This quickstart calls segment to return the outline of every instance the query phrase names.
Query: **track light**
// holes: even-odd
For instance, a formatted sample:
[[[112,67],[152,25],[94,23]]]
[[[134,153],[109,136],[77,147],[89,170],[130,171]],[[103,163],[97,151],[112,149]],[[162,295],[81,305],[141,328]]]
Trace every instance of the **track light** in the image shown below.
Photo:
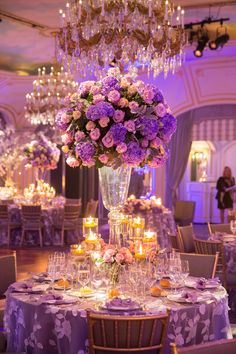
[[[228,34],[226,32],[225,34],[218,36],[217,37],[215,40],[209,42],[209,47],[211,50],[215,50],[219,48],[219,47],[223,47],[228,41],[230,38]]]
[[[198,42],[195,52],[194,50],[194,55],[197,57],[202,57],[203,53],[203,51],[205,47],[209,40],[208,34],[206,30],[203,30],[201,28],[198,32]]]

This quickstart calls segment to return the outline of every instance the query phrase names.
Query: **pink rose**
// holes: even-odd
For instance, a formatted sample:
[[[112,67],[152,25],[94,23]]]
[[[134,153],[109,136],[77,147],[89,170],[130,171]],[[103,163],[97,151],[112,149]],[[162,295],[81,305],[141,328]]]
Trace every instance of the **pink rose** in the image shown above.
[[[68,158],[67,156],[66,162],[69,166],[74,168],[75,167],[79,166],[80,165],[80,161],[75,158],[76,157],[70,156]]]
[[[128,89],[128,94],[130,95],[134,95],[137,91],[137,89],[135,85],[131,85]]]
[[[139,104],[135,101],[131,101],[129,104],[129,106],[131,113],[137,113],[137,112],[139,108]]]
[[[145,87],[145,85],[143,81],[139,80],[135,82],[135,86],[137,89],[141,89]]]
[[[119,143],[121,144],[117,145],[116,150],[118,153],[123,153],[127,151],[127,145],[124,143]]]
[[[152,104],[152,101],[154,97],[154,91],[150,88],[145,88],[142,93],[141,95],[145,102],[149,104]]]
[[[127,131],[131,132],[135,132],[135,122],[132,120],[128,120],[130,121],[126,121],[124,124],[124,126],[127,130]]]
[[[99,121],[99,125],[104,128],[105,127],[107,126],[110,120],[108,117],[102,117]]]
[[[84,132],[80,131],[77,131],[75,134],[75,140],[78,141],[82,140],[85,136]]]
[[[70,116],[72,115],[68,115],[65,113],[63,113],[61,117],[61,122],[66,124],[70,122],[72,117]]]
[[[97,126],[96,125],[93,121],[89,121],[86,125],[86,128],[88,131],[93,129]]]
[[[113,118],[116,123],[119,123],[123,121],[125,114],[126,113],[121,110],[116,110],[114,114]]]
[[[164,116],[166,113],[166,109],[164,105],[165,104],[159,103],[154,109],[155,112],[157,116],[162,117],[160,118],[164,117]]]
[[[121,87],[125,89],[130,85],[130,84],[126,78],[124,77],[122,77],[120,83]]]
[[[124,262],[125,258],[123,254],[119,253],[118,253],[115,258],[115,259],[117,263],[121,263]]]
[[[108,156],[105,154],[101,154],[98,158],[103,164],[107,164],[108,160]]]
[[[119,91],[115,90],[113,90],[109,92],[108,96],[108,100],[111,102],[117,104],[120,99],[120,95]]]
[[[96,85],[92,86],[90,89],[90,93],[94,95],[96,95],[100,94],[101,90],[101,87]]]
[[[95,165],[95,160],[94,159],[90,159],[92,160],[83,161],[83,166],[91,167]]]
[[[123,107],[121,108],[128,107],[129,103],[129,101],[125,98],[121,98],[118,103],[118,106]]]
[[[107,148],[108,148],[112,147],[114,143],[112,134],[109,132],[103,137],[102,141],[103,145]]]
[[[67,107],[69,105],[71,100],[70,99],[71,96],[69,95],[65,97],[64,99],[64,103]]]
[[[93,98],[93,104],[96,104],[100,102],[105,100],[105,97],[101,94],[96,94],[98,95],[94,95]]]
[[[133,261],[133,257],[131,253],[129,251],[128,253],[127,251],[126,256],[125,258],[127,263],[132,263]]]
[[[150,147],[154,148],[158,148],[161,144],[162,143],[161,139],[160,139],[157,137],[151,141],[150,146]]]
[[[76,120],[80,118],[81,116],[81,112],[77,110],[78,111],[74,111],[73,114],[73,119]]]
[[[100,136],[100,130],[97,128],[94,129],[90,132],[90,136],[92,140],[98,140]]]
[[[90,90],[93,85],[94,87],[94,81],[84,81],[86,82],[82,82],[79,87],[79,91],[78,89],[79,93],[80,93],[84,94],[89,93]]]
[[[105,251],[103,256],[103,260],[107,263],[112,263],[114,260],[115,250],[113,249],[108,249],[106,250]]]
[[[146,139],[142,139],[141,142],[141,147],[146,148],[148,147],[149,143],[150,142]]]
[[[70,134],[66,133],[62,135],[62,137],[61,135],[62,143],[66,145],[67,144],[71,143],[73,140]]]

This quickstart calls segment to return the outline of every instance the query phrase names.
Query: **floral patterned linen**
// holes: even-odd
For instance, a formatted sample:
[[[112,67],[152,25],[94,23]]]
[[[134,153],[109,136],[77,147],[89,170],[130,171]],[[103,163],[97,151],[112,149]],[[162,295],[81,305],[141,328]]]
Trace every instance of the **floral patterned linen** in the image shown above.
[[[13,293],[8,292],[7,295],[5,315],[5,326],[8,336],[8,346],[7,351],[12,351],[16,352],[25,351],[29,354],[83,354],[87,353],[88,347],[86,313],[85,308],[96,309],[96,303],[94,299],[89,299],[83,305],[79,304],[67,305],[47,305],[40,303],[38,295]],[[157,298],[147,297],[145,303],[146,307],[142,314],[159,313],[165,311],[167,307],[171,309],[170,319],[167,332],[167,337],[164,349],[165,354],[170,354],[169,343],[174,341],[180,346],[186,346],[213,340],[228,338],[232,338],[228,316],[228,302],[227,295],[223,287],[219,287],[217,291],[213,291],[211,301],[206,301],[200,304],[178,304],[170,301],[165,298]],[[140,311],[134,314],[140,314]]]
[[[42,210],[42,217],[44,225],[44,235],[43,239],[44,245],[60,245],[60,236],[58,232],[56,233],[54,239],[53,236],[52,228],[54,224],[58,224],[62,221],[63,215],[63,208],[50,208]],[[10,216],[11,222],[16,223],[21,223],[21,212],[19,208],[15,206],[10,208]],[[21,232],[20,228],[12,230],[11,235],[11,245],[14,246],[19,245],[21,236]],[[31,245],[38,245],[39,242],[38,233],[32,231],[32,233],[28,232],[27,235],[27,243]],[[0,244],[7,244],[7,230],[3,228],[0,228]],[[78,239],[73,231],[68,231],[68,243],[77,243]]]

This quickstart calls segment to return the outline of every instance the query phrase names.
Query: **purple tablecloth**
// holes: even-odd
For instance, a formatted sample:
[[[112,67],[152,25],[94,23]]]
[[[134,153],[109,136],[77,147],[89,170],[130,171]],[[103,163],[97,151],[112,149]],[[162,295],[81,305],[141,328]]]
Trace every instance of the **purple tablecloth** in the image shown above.
[[[7,351],[25,351],[30,354],[86,354],[88,349],[86,313],[86,308],[95,308],[95,299],[89,299],[83,305],[79,304],[69,305],[46,305],[39,302],[39,296],[26,294],[12,293],[8,292],[7,296],[5,314],[5,326],[8,336],[8,346]],[[167,337],[164,349],[165,354],[170,354],[169,343],[174,341],[180,346],[185,346],[213,340],[229,338],[232,338],[228,316],[228,299],[224,288],[220,287],[217,291],[213,291],[214,297],[214,301],[209,301],[199,304],[179,304],[170,301],[165,298],[155,298],[148,296],[145,302],[146,306],[145,313],[151,313],[155,314],[168,308],[171,309],[170,319],[167,332]]]
[[[58,208],[53,207],[46,209],[42,209],[42,219],[44,227],[43,230],[44,231],[43,236],[43,245],[60,245],[60,236],[59,232],[53,233],[53,225],[57,223],[57,225],[61,223],[63,218],[63,208],[57,207]],[[9,210],[10,212],[10,216],[11,222],[21,224],[21,210],[16,206],[11,206]],[[20,244],[21,232],[20,227],[11,231],[11,246],[17,246]],[[27,232],[27,244],[32,245],[38,245],[39,243],[38,232],[31,231],[33,232]],[[0,228],[0,244],[7,244],[7,233],[6,228]],[[75,232],[69,231],[68,234],[68,239],[69,243],[77,243],[78,239],[75,234]]]

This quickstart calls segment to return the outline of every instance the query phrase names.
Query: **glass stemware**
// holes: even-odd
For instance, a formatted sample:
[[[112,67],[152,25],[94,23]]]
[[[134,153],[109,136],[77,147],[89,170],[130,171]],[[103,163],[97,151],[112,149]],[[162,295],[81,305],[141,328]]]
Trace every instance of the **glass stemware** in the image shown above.
[[[80,290],[82,298],[83,300],[85,297],[85,287],[89,284],[90,278],[90,271],[88,262],[84,261],[86,262],[82,262],[79,266],[78,275],[78,280],[81,286]]]

